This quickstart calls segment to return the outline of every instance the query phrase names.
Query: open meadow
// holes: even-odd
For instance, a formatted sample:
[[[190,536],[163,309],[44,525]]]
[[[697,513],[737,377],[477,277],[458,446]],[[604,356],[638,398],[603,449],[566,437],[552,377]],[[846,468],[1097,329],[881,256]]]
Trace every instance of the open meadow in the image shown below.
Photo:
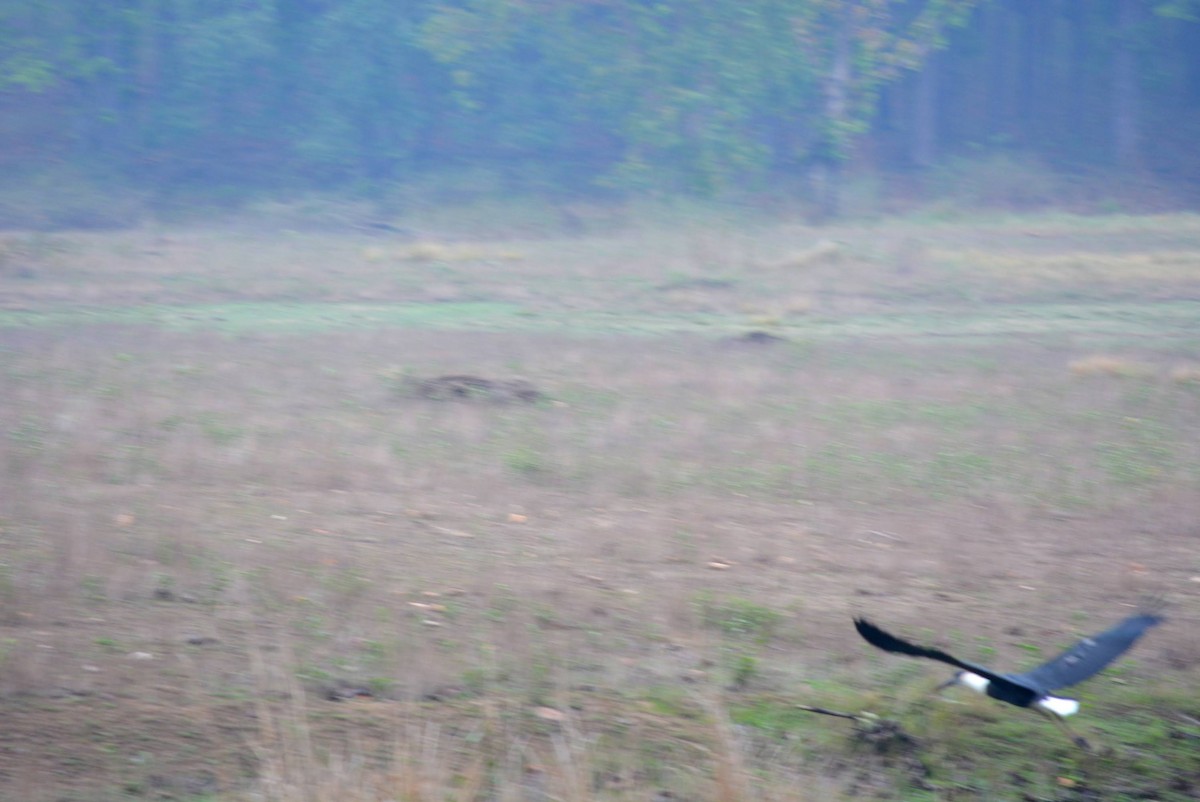
[[[574,235],[497,224],[430,221],[420,235],[230,223],[219,227],[0,236],[0,800],[504,801],[583,800],[1185,800],[1200,797],[1200,216],[1025,217],[952,222],[909,219],[828,228],[714,217],[601,220]],[[960,691],[928,696],[948,670],[873,650],[854,633],[853,615],[1007,671],[1030,666],[1125,616],[1151,596],[1167,600],[1167,620],[1111,669],[1077,689],[1084,708],[1071,722],[1096,748],[1084,754],[1042,717]],[[797,704],[880,716],[876,723],[815,715]]]

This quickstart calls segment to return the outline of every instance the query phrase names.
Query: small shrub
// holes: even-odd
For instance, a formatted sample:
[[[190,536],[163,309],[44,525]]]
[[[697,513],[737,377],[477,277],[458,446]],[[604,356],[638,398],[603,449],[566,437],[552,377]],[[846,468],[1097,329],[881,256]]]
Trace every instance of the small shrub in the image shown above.
[[[137,224],[145,213],[145,201],[141,195],[122,185],[98,181],[75,170],[60,168],[0,186],[0,228],[24,229],[38,231],[70,229],[106,229],[127,228]]]
[[[994,152],[984,156],[951,159],[932,173],[929,182],[932,194],[937,198],[956,201],[975,207],[1023,209],[1045,206],[1065,194],[1063,179],[1034,157],[1026,154]]]
[[[745,689],[759,673],[758,659],[755,655],[745,652],[738,652],[733,658],[731,685],[737,689]]]
[[[503,455],[504,464],[512,471],[528,478],[542,477],[550,472],[550,467],[545,458],[538,450],[527,446],[516,446]]]

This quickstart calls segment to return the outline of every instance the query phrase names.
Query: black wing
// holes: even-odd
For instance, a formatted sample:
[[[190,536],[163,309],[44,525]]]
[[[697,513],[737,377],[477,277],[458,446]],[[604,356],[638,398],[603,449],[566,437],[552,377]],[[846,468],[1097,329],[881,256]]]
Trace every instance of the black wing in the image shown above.
[[[915,645],[888,633],[864,619],[856,618],[854,621],[857,631],[870,644],[885,651],[917,657],[922,657],[945,663],[971,672],[997,684],[1007,686],[1014,685],[1013,678],[1000,675],[978,665],[961,660],[939,649]]]
[[[1014,680],[1026,682],[1044,692],[1077,684],[1098,673],[1131,647],[1146,631],[1160,623],[1164,618],[1153,613],[1142,613],[1129,617],[1107,631],[1082,640],[1054,659],[1030,671],[1012,676]]]

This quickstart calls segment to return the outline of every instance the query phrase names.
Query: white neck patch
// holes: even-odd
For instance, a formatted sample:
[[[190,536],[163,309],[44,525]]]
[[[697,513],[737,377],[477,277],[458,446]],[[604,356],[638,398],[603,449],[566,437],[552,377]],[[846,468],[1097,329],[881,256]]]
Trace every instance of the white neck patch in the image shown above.
[[[967,687],[980,693],[986,693],[987,689],[991,682],[985,678],[968,671],[964,671],[959,674],[958,679],[959,683]]]
[[[1079,710],[1080,705],[1078,701],[1071,699],[1048,696],[1036,702],[1037,706],[1063,717],[1071,716]]]

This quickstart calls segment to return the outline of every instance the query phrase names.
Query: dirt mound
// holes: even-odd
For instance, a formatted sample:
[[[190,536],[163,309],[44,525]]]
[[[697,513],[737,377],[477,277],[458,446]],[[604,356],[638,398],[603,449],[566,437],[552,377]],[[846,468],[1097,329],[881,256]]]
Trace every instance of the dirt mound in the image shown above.
[[[543,399],[545,395],[525,379],[491,379],[465,374],[439,376],[432,378],[414,381],[412,385],[413,392],[416,396],[433,400],[462,400],[487,401],[503,403],[516,402],[534,403]]]

